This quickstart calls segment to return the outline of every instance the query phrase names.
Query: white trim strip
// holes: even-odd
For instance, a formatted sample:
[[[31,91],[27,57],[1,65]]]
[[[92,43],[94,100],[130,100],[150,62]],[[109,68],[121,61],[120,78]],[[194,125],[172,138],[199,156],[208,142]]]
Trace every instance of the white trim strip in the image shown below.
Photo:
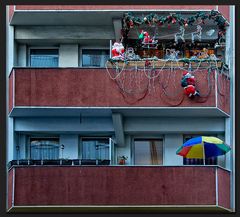
[[[13,80],[12,85],[13,85],[12,89],[13,93],[12,100],[12,105],[13,107],[12,110],[15,106],[15,95],[16,87],[15,89],[16,83],[15,79],[16,73],[14,68],[13,70]]]
[[[11,200],[12,204],[11,203],[12,207],[14,206],[14,202],[15,192],[15,168],[13,168],[13,177],[12,190],[12,202]]]
[[[221,206],[211,205],[137,205],[110,205],[106,206],[102,205],[97,206],[91,205],[75,205],[77,206],[71,205],[67,206],[63,205],[55,206],[41,206],[36,205],[32,206],[16,206],[12,209],[8,210],[12,212],[13,212],[18,209],[30,208],[34,209],[35,208],[117,208],[158,208],[198,208],[218,208],[229,212],[233,212],[234,211]],[[185,213],[188,210],[184,210]],[[198,211],[201,212],[201,210]]]
[[[150,109],[154,109],[158,110],[161,109],[170,109],[175,110],[184,109],[217,109],[217,107],[81,107],[75,106],[77,107],[65,106],[66,107],[61,106],[57,107],[59,106],[15,106],[15,108],[23,108],[36,109],[40,108],[41,109],[45,108],[52,109],[86,109],[146,109],[146,110]]]
[[[91,10],[88,9],[84,10],[73,10],[75,9],[69,10],[60,10],[62,9],[56,10],[19,10],[15,10],[15,12],[59,12],[57,13],[62,12],[116,12],[114,11],[119,12],[138,12],[138,11],[142,12],[142,11],[146,12],[150,11],[163,12],[173,12],[171,11],[177,12],[175,11],[187,12],[192,11],[190,12],[207,11],[211,11],[211,9],[176,9],[172,10],[169,6],[169,9],[129,9],[105,9],[99,10],[101,9]]]
[[[217,89],[218,91],[218,85],[217,87],[218,83],[217,80],[218,82],[217,78],[218,80],[218,73],[215,69],[215,101],[217,109],[218,107],[218,94]]]

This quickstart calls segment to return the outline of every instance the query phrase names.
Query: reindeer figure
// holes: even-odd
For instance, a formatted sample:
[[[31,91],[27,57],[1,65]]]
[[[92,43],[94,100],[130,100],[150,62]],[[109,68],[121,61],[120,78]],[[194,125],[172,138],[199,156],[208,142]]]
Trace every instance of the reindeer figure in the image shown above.
[[[180,32],[176,33],[175,35],[175,39],[176,45],[178,42],[179,38],[184,42],[185,42],[184,35],[185,29],[182,25],[180,28]]]
[[[197,25],[197,31],[192,33],[192,43],[194,43],[195,38],[198,38],[199,41],[201,41],[202,29],[203,28],[199,25]]]

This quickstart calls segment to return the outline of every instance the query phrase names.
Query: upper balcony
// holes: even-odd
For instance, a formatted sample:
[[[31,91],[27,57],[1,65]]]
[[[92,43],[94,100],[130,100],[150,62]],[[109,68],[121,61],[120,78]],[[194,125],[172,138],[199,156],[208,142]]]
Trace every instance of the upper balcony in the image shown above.
[[[109,68],[39,68],[13,68],[9,78],[9,111],[11,116],[21,115],[21,111],[26,111],[44,108],[61,109],[59,108],[80,109],[93,108],[124,109],[127,107],[134,108],[144,108],[149,109],[160,108],[159,112],[163,115],[186,115],[229,116],[230,102],[230,81],[228,76],[215,70],[200,69],[193,73],[196,79],[196,87],[200,93],[200,97],[196,96],[191,98],[184,94],[184,90],[181,84],[182,70],[173,70],[167,69],[163,71],[157,71],[152,74],[148,71],[140,68],[136,71],[130,66],[126,66],[123,70],[119,72]],[[151,110],[150,115],[154,114]]]
[[[52,212],[61,210],[62,212],[97,211],[131,211],[137,208],[141,212],[143,208],[144,211],[171,212],[223,212],[230,211],[230,172],[217,166],[13,166],[8,173],[8,211],[13,212]]]

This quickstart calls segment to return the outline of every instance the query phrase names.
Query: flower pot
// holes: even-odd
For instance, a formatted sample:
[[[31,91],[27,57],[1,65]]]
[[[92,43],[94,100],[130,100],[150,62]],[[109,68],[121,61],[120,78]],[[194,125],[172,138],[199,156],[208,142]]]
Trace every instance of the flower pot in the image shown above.
[[[126,161],[125,159],[120,159],[119,161],[119,165],[125,165]]]

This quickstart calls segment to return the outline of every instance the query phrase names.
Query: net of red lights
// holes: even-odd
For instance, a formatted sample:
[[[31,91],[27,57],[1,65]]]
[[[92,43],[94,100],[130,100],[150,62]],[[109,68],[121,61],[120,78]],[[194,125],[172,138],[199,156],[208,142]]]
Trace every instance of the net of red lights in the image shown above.
[[[207,12],[199,12],[192,16],[188,17],[187,18],[178,13],[172,13],[166,16],[160,16],[156,14],[150,13],[150,14],[143,17],[138,16],[134,16],[132,12],[128,12],[124,14],[123,21],[123,35],[127,36],[128,33],[131,28],[145,24],[149,26],[155,25],[156,24],[160,26],[165,25],[163,24],[168,24],[168,26],[173,25],[178,23],[181,26],[187,27],[188,25],[192,25],[196,23],[199,24],[205,24],[205,20],[207,19],[212,20],[217,24],[219,30],[218,33],[218,38],[222,38],[226,33],[226,28],[228,25],[227,21],[222,15],[222,14],[217,11],[211,10],[213,11]]]

